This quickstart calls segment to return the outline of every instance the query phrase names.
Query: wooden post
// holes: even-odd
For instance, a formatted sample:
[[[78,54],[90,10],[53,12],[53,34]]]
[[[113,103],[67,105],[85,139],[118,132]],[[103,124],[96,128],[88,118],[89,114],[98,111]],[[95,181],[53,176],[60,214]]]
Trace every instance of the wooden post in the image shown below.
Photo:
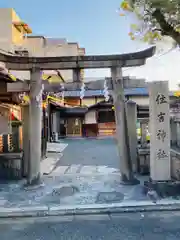
[[[51,109],[51,105],[49,99],[48,100],[47,104],[48,104],[47,108],[48,118],[48,141],[51,142],[52,134],[52,122],[51,119],[52,121],[51,116],[51,111],[52,113]]]
[[[140,124],[141,134],[141,147],[146,148],[147,148],[147,120],[141,120]]]
[[[42,111],[43,125],[42,130],[43,128],[42,133],[42,149],[41,147],[42,153],[41,151],[42,155],[42,159],[43,158],[46,156],[47,142],[47,136],[46,131],[47,133],[46,128],[46,110],[44,106],[43,105]]]

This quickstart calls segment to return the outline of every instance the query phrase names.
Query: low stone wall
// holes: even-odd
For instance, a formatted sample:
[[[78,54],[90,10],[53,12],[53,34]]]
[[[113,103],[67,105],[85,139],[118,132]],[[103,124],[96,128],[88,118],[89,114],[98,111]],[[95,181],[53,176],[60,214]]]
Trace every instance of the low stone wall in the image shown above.
[[[143,175],[147,175],[149,174],[150,164],[150,149],[148,148],[138,148],[138,173],[142,174]]]
[[[138,172],[143,175],[148,175],[150,170],[150,150],[145,148],[139,148],[138,151]],[[172,179],[179,180],[180,180],[180,151],[177,151],[173,149],[171,149],[171,175]]]
[[[0,156],[0,180],[18,180],[22,179],[22,155],[21,157],[19,153],[19,156],[15,156],[15,159],[14,156],[6,156],[4,157]]]
[[[180,180],[180,151],[177,151],[173,149],[171,149],[171,174],[172,178],[176,180]]]
[[[19,127],[18,127],[14,130],[13,134],[6,134],[0,135],[0,180],[17,180],[22,179],[23,175],[22,173],[23,167],[23,153],[21,149],[19,134]]]

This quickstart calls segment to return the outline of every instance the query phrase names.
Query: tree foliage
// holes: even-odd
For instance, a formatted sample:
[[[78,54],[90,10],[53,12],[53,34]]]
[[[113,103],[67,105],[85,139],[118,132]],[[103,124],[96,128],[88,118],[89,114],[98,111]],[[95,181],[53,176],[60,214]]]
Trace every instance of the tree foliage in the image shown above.
[[[153,43],[160,40],[165,36],[171,37],[177,45],[180,45],[180,0],[123,0],[120,7],[120,16],[123,16],[129,13],[135,15],[137,23],[131,25],[131,29],[129,34],[132,40],[136,39],[140,39],[144,41],[144,42]]]

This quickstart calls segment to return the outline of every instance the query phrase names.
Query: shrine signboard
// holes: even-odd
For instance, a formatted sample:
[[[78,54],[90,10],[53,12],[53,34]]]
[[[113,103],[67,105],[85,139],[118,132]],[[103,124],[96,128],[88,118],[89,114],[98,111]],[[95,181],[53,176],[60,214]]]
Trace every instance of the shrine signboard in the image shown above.
[[[150,154],[150,171],[151,179],[157,181],[165,181],[171,179],[170,168],[170,122],[169,99],[169,93],[168,82],[164,81],[155,82],[149,83],[149,87],[150,109],[150,127],[151,131]]]

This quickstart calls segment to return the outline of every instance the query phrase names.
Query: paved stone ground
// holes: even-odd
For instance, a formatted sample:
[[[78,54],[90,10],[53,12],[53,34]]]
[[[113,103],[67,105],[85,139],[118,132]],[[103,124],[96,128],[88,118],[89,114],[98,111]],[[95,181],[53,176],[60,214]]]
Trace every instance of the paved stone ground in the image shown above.
[[[13,220],[0,221],[0,226],[1,240],[7,240],[11,239],[18,240],[60,240],[58,239],[67,240],[116,240],[150,240],[154,239],[161,240],[180,240],[180,230],[179,226],[180,212],[156,212],[154,213],[145,213],[143,214],[139,213],[129,214],[93,215],[74,216],[58,217],[53,217],[33,219]]]
[[[115,141],[112,139],[105,139],[77,140],[65,140],[58,146],[66,146],[59,155],[58,161],[52,161],[52,165],[47,165],[50,170],[53,165],[53,171],[48,175],[44,175],[42,178],[44,185],[34,189],[25,189],[19,184],[0,184],[0,207],[9,207],[44,204],[49,205],[55,204],[66,205],[87,204],[101,203],[99,204],[108,203],[114,203],[132,200],[137,201],[141,200],[150,201],[147,196],[145,196],[142,190],[143,189],[142,185],[132,186],[125,186],[120,184],[119,159],[117,152]]]
[[[90,174],[99,173],[106,174],[114,172],[119,172],[119,159],[116,145],[115,140],[111,138],[105,139],[71,139],[63,140],[62,143],[68,144],[68,147],[63,151],[63,155],[57,165],[56,170],[51,174],[58,176],[62,174]]]
[[[93,174],[97,173],[106,174],[114,172],[119,172],[119,159],[115,142],[115,140],[111,138],[106,139],[71,139],[61,140],[61,143],[49,143],[48,150],[52,153],[48,153],[48,158],[44,159],[41,164],[42,173],[46,174],[50,174],[54,176],[60,176],[63,174],[77,174],[75,175],[83,174],[87,175],[88,174]]]
[[[93,176],[89,175],[85,176],[79,176],[65,175],[61,177],[44,176],[44,185],[38,188],[34,189],[25,189],[18,184],[0,184],[0,207],[13,207],[17,206],[20,207],[34,205],[40,205],[44,204],[49,206],[53,204],[57,205],[57,204],[69,206],[86,204],[87,205],[97,203],[103,204],[104,203],[115,203],[125,201],[136,201],[140,200],[151,201],[143,193],[141,185],[133,186],[125,186],[120,184],[119,174],[110,174],[103,176],[100,174]]]

